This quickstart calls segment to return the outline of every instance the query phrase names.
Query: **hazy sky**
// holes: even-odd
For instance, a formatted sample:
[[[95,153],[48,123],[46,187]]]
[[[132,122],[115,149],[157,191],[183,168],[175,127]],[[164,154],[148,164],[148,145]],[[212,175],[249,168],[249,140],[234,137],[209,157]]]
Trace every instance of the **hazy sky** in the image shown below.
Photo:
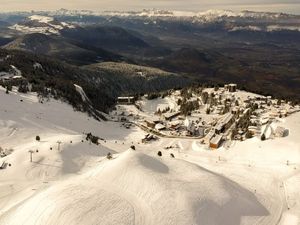
[[[203,11],[209,9],[228,9],[236,11],[244,10],[267,11],[285,12],[297,14],[300,14],[300,0],[0,0],[0,11],[13,11],[36,10],[53,10],[62,8],[73,9],[86,9],[98,11],[111,10],[137,10],[147,8],[169,9],[182,10]]]

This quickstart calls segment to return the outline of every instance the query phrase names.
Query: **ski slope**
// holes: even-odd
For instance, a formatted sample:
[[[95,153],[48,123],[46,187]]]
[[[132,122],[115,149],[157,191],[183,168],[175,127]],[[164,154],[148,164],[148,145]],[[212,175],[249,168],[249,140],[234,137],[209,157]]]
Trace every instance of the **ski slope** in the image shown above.
[[[75,112],[72,107],[62,102],[51,99],[42,103],[35,93],[21,94],[14,91],[5,95],[5,89],[0,88],[0,147],[13,150],[11,154],[0,159],[0,164],[4,161],[12,165],[0,171],[0,224],[13,225],[29,225],[34,224],[39,225],[82,224],[87,225],[104,224],[147,224],[164,225],[168,224],[233,225],[277,225],[300,225],[300,198],[298,190],[300,186],[300,144],[298,139],[300,132],[300,114],[295,114],[285,119],[281,123],[290,130],[290,136],[263,142],[255,138],[242,142],[233,143],[229,150],[209,151],[196,140],[159,138],[159,141],[144,144],[140,143],[145,133],[136,127],[127,129],[116,122],[99,122],[80,112]],[[84,133],[90,132],[106,140],[97,145],[86,142]],[[112,161],[106,158],[108,151],[114,155]],[[33,162],[30,162],[29,150],[33,150]],[[131,144],[136,146],[136,151],[130,149]],[[162,157],[157,156],[157,151],[162,151]],[[41,140],[36,142],[36,135],[40,136]],[[175,146],[167,150],[163,147]],[[174,154],[175,158],[170,157],[170,153]]]

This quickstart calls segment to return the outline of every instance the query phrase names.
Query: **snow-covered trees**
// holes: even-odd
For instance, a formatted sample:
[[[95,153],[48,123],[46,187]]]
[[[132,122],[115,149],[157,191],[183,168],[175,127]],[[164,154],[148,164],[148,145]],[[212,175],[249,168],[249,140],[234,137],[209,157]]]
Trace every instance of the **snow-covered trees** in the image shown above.
[[[183,115],[188,115],[193,111],[197,109],[199,109],[200,106],[198,101],[196,100],[192,101],[183,101],[183,102],[180,106],[180,110]]]

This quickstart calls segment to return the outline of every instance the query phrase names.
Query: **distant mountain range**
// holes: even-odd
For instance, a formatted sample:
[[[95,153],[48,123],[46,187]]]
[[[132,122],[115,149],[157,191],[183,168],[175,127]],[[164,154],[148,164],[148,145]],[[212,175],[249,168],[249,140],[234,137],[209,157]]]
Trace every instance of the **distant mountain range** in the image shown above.
[[[246,11],[240,12],[213,10],[202,12],[188,12],[153,10],[145,10],[137,12],[107,12],[75,11],[63,10],[48,12],[24,12],[0,13],[0,46],[7,51],[22,51],[24,55],[31,54],[45,57],[44,62],[52,59],[89,71],[92,77],[97,72],[97,77],[104,71],[110,74],[119,82],[127,82],[128,87],[135,86],[133,92],[144,92],[147,81],[140,83],[123,81],[122,75],[128,77],[132,73],[136,74],[135,66],[141,66],[153,68],[152,72],[162,70],[168,73],[181,77],[186,83],[181,80],[180,84],[193,83],[208,83],[212,85],[221,85],[228,82],[236,82],[241,88],[267,95],[273,95],[279,98],[300,99],[300,16],[280,13],[256,12]],[[172,87],[164,77],[162,83],[154,87]],[[126,72],[121,73],[121,69],[127,67]]]
[[[295,15],[283,13],[263,12],[246,11],[238,12],[227,10],[210,10],[203,12],[190,12],[180,11],[158,10],[152,9],[154,10],[130,11],[126,12],[118,11],[107,11],[101,12],[82,10],[70,10],[62,9],[60,10],[47,12],[47,11],[28,13],[30,12],[19,12],[17,15],[31,18],[26,22],[34,21],[44,26],[46,24],[52,28],[47,31],[51,33],[57,33],[62,27],[72,27],[72,25],[65,23],[60,23],[52,17],[61,18],[68,17],[71,21],[81,23],[92,23],[98,21],[93,17],[114,18],[116,17],[121,18],[141,19],[146,21],[145,25],[156,20],[173,21],[188,21],[192,23],[203,24],[226,22],[232,24],[236,23],[237,26],[229,27],[229,30],[246,30],[244,29],[259,31],[259,30],[266,31],[291,30],[300,31],[300,15]],[[11,15],[2,13],[2,17],[11,18]],[[257,25],[243,25],[243,23],[255,24]],[[16,12],[12,15],[16,16]],[[240,27],[238,23],[242,23]]]
[[[232,24],[236,23],[236,26],[229,26],[228,31],[243,30],[268,31],[267,32],[282,30],[289,30],[300,31],[300,16],[281,13],[259,12],[248,11],[236,12],[225,10],[210,10],[203,12],[189,12],[179,11],[157,10],[149,10],[125,12],[119,12],[115,11],[109,12],[76,11],[60,10],[49,14],[56,16],[71,16],[75,17],[80,15],[83,16],[101,16],[105,17],[136,18],[150,21],[155,23],[156,19],[168,21],[180,20],[183,21],[189,21],[192,23],[204,24],[220,22],[224,22]],[[240,25],[237,23],[243,23]],[[146,21],[145,25],[147,25]]]
[[[228,10],[209,10],[202,12],[175,11],[168,10],[150,9],[145,9],[141,11],[108,11],[100,12],[84,10],[72,10],[60,9],[60,10],[49,12],[48,11],[49,15],[54,15],[75,16],[79,15],[86,16],[120,16],[127,17],[125,16],[140,17],[166,17],[197,18],[201,18],[207,21],[211,21],[220,18],[262,18],[269,19],[296,18],[300,16],[283,13],[263,12],[246,11],[236,12]]]

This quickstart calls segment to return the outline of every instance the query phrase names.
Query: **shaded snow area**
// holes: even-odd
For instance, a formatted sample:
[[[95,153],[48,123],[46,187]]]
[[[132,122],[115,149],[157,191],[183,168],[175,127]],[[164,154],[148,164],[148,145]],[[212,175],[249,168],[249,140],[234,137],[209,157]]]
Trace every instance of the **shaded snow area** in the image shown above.
[[[0,224],[11,225],[60,225],[64,224],[81,225],[117,225],[121,224],[128,225],[134,224],[145,225],[189,225],[193,224],[206,225],[300,225],[300,219],[300,145],[299,141],[300,127],[300,114],[295,114],[282,120],[279,124],[290,129],[290,136],[283,138],[271,139],[264,142],[254,138],[241,142],[234,142],[228,150],[223,149],[208,151],[194,139],[160,138],[156,141],[143,144],[140,140],[147,134],[134,125],[127,130],[120,122],[99,122],[83,113],[73,111],[72,107],[62,102],[51,99],[40,104],[35,93],[21,94],[15,92],[5,93],[5,89],[0,88],[0,149],[7,150],[8,154],[0,159],[0,165],[7,163],[6,167],[0,170]],[[86,141],[84,133],[90,132],[101,138],[98,146]],[[156,107],[161,104],[172,105],[173,99],[167,99],[166,102],[157,102]],[[153,111],[157,108],[144,106],[149,111]],[[158,156],[158,151],[162,151],[162,157]],[[106,157],[110,151],[112,159]],[[130,149],[131,144],[135,146],[135,150]],[[40,136],[40,141],[36,141],[36,136]],[[178,147],[166,149],[170,145]],[[81,92],[79,85],[76,89]]]

